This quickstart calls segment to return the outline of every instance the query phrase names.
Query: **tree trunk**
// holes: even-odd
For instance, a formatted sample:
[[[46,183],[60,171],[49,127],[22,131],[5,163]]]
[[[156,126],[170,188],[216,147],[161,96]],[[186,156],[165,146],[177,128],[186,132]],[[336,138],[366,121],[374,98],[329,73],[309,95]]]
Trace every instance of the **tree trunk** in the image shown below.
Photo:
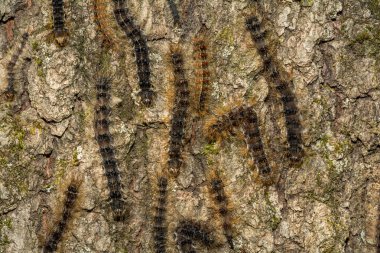
[[[241,0],[237,1],[121,0],[5,0],[0,3],[0,193],[0,252],[250,252],[380,252],[380,104],[379,75],[380,43],[380,2],[376,0]]]

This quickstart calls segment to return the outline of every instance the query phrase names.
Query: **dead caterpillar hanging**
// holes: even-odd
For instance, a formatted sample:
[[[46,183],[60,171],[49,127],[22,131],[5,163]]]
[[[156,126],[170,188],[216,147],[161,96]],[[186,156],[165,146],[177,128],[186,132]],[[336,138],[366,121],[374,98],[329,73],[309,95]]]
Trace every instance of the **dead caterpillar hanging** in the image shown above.
[[[166,216],[167,194],[167,189],[168,181],[166,177],[159,177],[158,182],[158,194],[157,203],[155,207],[155,214],[153,219],[154,228],[153,226],[154,242],[154,248],[156,253],[166,253],[167,231],[168,230],[166,222]]]
[[[43,248],[43,252],[46,253],[55,252],[61,239],[67,228],[68,223],[71,218],[73,209],[78,196],[79,186],[78,182],[73,181],[67,188],[65,201],[63,207],[61,216],[58,222],[55,224],[46,241]]]
[[[206,109],[206,103],[208,99],[210,87],[210,72],[208,68],[208,58],[207,47],[204,38],[195,38],[194,41],[194,55],[196,68],[195,73],[196,80],[194,81],[200,86],[199,107],[199,111],[203,113]]]
[[[225,193],[224,189],[224,185],[221,179],[216,175],[215,175],[211,178],[210,183],[210,187],[213,199],[218,209],[217,211],[220,216],[221,216],[222,220],[222,224],[224,232],[224,234],[231,249],[234,249],[233,238],[232,227],[232,223],[231,225],[232,219],[231,214],[228,205],[228,199]]]
[[[125,5],[124,0],[114,0],[115,5],[114,12],[115,17],[118,24],[122,29],[130,40],[132,41],[134,48],[137,67],[137,72],[139,81],[139,85],[141,90],[139,93],[142,103],[147,106],[151,106],[152,104],[154,94],[151,83],[150,77],[151,73],[150,68],[150,62],[148,48],[145,36],[143,34],[140,29],[135,23],[134,18],[129,14],[129,10],[123,5]]]
[[[180,18],[178,10],[176,5],[174,1],[175,0],[167,0],[167,2],[169,6],[173,19],[173,21],[174,25],[179,26],[180,24]]]
[[[265,33],[262,31],[260,22],[257,17],[254,16],[247,19],[246,24],[247,28],[250,32],[253,40],[263,61],[264,69],[269,79],[274,85],[276,89],[280,94],[284,109],[284,114],[287,132],[287,138],[289,146],[288,153],[289,159],[293,162],[298,164],[301,160],[303,155],[301,129],[301,126],[298,109],[295,101],[295,97],[290,88],[289,82],[282,79],[278,68],[265,43]]]
[[[29,37],[29,33],[25,33],[22,35],[22,39],[20,44],[12,56],[10,61],[7,65],[7,77],[8,85],[5,92],[6,97],[10,100],[14,100],[13,99],[16,94],[15,87],[16,76],[16,72],[15,67],[21,54],[22,54],[24,48]]]
[[[184,146],[184,142],[186,122],[186,118],[188,113],[189,105],[189,94],[188,83],[185,77],[185,73],[183,69],[183,60],[182,55],[179,50],[174,50],[171,55],[171,57],[174,75],[175,97],[173,108],[173,112],[171,122],[171,129],[169,133],[170,138],[169,143],[169,158],[168,163],[169,171],[174,175],[178,175],[180,167],[182,166],[183,161],[182,154]]]
[[[65,42],[66,38],[65,38],[67,33],[65,27],[65,23],[64,4],[63,0],[52,0],[53,17],[53,21],[54,25],[53,28],[54,34],[58,44],[62,46]]]
[[[111,207],[113,211],[115,220],[120,222],[124,217],[124,210],[125,206],[122,197],[122,189],[119,170],[117,165],[117,161],[115,155],[115,151],[112,145],[112,139],[109,128],[110,123],[109,119],[109,115],[111,111],[108,104],[109,104],[110,96],[109,91],[111,82],[110,78],[102,77],[97,80],[96,86],[97,92],[97,102],[95,110],[95,121],[94,126],[96,137],[99,147],[99,151],[102,157],[105,174],[109,191],[109,195],[111,203]]]
[[[177,247],[178,247],[181,253],[194,253],[196,252],[193,245],[194,242],[197,242],[208,248],[216,246],[215,240],[210,230],[205,225],[195,221],[191,220],[181,220],[175,230],[175,235]]]

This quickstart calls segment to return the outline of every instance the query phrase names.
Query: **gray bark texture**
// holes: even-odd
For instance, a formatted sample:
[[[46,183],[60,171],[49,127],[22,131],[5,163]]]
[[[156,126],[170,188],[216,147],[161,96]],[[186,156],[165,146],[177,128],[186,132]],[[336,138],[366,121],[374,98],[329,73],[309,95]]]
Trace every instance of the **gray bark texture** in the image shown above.
[[[63,0],[64,28],[58,29],[51,0],[1,0],[0,8],[0,252],[9,253],[53,252],[45,249],[53,232],[62,229],[62,235],[56,240],[57,252],[217,252],[266,253],[272,252],[349,253],[379,253],[380,215],[380,4],[379,0],[142,0]],[[245,21],[253,16],[257,16],[264,34],[265,46],[295,97],[301,128],[303,154],[299,163],[290,163],[287,155],[289,134],[280,95],[271,79],[258,49],[260,43],[253,39]],[[247,141],[240,125],[219,133],[217,139],[210,142],[210,126],[230,111],[241,106],[251,106],[256,113],[263,147],[271,172],[265,179],[252,153],[247,151]],[[109,80],[109,131],[117,167],[113,180],[107,178],[104,158],[101,154],[95,121],[99,104],[97,85],[102,77]],[[178,109],[175,87],[178,83],[188,86],[190,93],[182,92],[182,103],[189,101],[185,122],[181,153],[182,162],[176,174],[170,169],[169,152],[174,111]],[[142,99],[141,78],[137,66],[146,66],[154,94],[151,106]],[[113,11],[121,2],[141,35],[127,35],[132,25],[124,20],[124,31]],[[115,221],[116,203],[110,199],[115,181],[120,182],[123,218]],[[221,211],[210,183],[216,176],[222,180],[225,212]],[[149,63],[138,63],[136,49],[146,40]],[[198,112],[201,86],[208,85],[204,112]],[[174,53],[182,54],[183,70],[175,72],[172,62]],[[203,60],[197,44],[201,39],[206,45],[207,59]],[[19,57],[13,57],[21,47],[24,32],[30,34]],[[9,82],[14,84],[14,93],[9,97]],[[157,231],[162,231],[162,238],[157,239]],[[165,244],[166,251],[159,244],[159,239]],[[57,9],[61,0],[54,0]],[[163,178],[167,178],[167,189],[164,184]],[[69,214],[61,225],[64,214]],[[181,240],[189,244],[180,246]]]

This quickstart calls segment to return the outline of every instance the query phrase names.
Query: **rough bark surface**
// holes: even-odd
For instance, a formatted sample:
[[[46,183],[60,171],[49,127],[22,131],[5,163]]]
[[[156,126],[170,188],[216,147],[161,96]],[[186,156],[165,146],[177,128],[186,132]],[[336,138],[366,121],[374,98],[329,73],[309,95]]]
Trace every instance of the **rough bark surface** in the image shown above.
[[[145,36],[149,52],[150,79],[155,95],[150,108],[141,103],[139,80],[134,53],[138,43],[127,37],[113,17],[114,2],[110,0],[64,0],[66,38],[62,41],[55,40],[53,31],[52,0],[2,0],[0,5],[0,198],[0,252],[40,252],[48,235],[60,215],[67,186],[74,177],[81,180],[77,203],[58,248],[60,252],[154,252],[154,215],[159,195],[157,179],[163,176],[168,177],[167,196],[159,205],[166,205],[165,221],[158,224],[167,224],[167,252],[179,252],[175,232],[181,222],[191,220],[210,230],[214,246],[207,247],[196,238],[187,246],[198,252],[326,252],[379,252],[380,228],[380,70],[380,2],[376,0],[267,0],[205,1],[129,0],[124,3],[136,25]],[[281,71],[291,82],[300,116],[304,154],[300,165],[289,165],[284,152],[287,146],[285,122],[280,99],[265,75],[261,58],[246,26],[246,19],[256,14],[267,32],[266,40]],[[103,76],[112,78],[109,123],[122,186],[127,216],[120,221],[113,220],[107,183],[94,130],[94,117],[97,98],[96,80]],[[270,181],[263,182],[247,151],[242,133],[237,129],[217,143],[207,143],[207,124],[213,116],[228,112],[236,104],[253,106],[258,116],[261,138],[272,173]],[[184,70],[191,94],[190,105],[186,120],[183,160],[178,176],[171,175],[167,167],[169,135],[174,101],[174,75],[170,56],[173,45],[182,52]],[[193,53],[193,41],[200,33],[206,41],[209,77],[207,111],[201,114],[195,110],[201,82],[196,81],[197,63]],[[29,39],[15,67],[15,95],[12,101],[5,96],[8,83],[7,67],[25,32],[29,32]],[[216,202],[209,189],[211,170],[216,171],[224,186],[223,204],[228,202],[228,215],[218,215]],[[224,237],[223,218],[229,217],[233,246]],[[110,16],[98,21],[94,14],[94,2],[105,5],[97,8]]]

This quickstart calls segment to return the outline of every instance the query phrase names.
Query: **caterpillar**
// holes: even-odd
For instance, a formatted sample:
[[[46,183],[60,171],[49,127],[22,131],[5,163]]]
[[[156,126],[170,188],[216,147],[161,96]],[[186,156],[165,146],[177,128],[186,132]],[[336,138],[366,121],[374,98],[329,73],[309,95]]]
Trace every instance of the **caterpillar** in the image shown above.
[[[103,166],[107,180],[109,192],[109,196],[111,201],[111,207],[113,211],[115,220],[119,221],[123,219],[124,211],[124,203],[122,199],[122,194],[120,174],[115,156],[115,151],[112,145],[112,139],[109,128],[110,123],[109,119],[109,115],[111,111],[108,104],[109,104],[110,96],[109,91],[111,82],[110,78],[102,77],[97,80],[96,88],[97,90],[97,102],[95,112],[95,127],[96,139],[99,147],[99,151],[102,157],[103,162]]]
[[[17,49],[15,51],[11,58],[11,59],[7,65],[7,77],[8,85],[5,92],[6,97],[10,100],[14,100],[13,99],[16,94],[15,88],[16,74],[15,68],[20,56],[22,53],[29,37],[29,33],[24,33],[22,36],[21,42]]]
[[[21,66],[20,71],[20,76],[21,84],[22,84],[20,88],[19,102],[14,106],[14,111],[17,112],[24,109],[25,106],[30,105],[30,100],[27,88],[28,84],[29,84],[28,79],[28,70],[30,66],[31,62],[31,58],[27,57],[25,57]]]
[[[263,144],[261,138],[257,116],[252,106],[243,106],[232,109],[227,115],[222,115],[219,120],[207,128],[208,136],[208,140],[213,141],[220,134],[228,130],[232,130],[233,128],[240,127],[242,128],[245,139],[247,146],[248,151],[250,152],[258,167],[260,175],[265,177],[269,175],[271,171],[264,149]]]
[[[281,96],[281,100],[284,108],[285,123],[287,131],[287,140],[289,145],[288,154],[289,158],[292,162],[297,163],[301,161],[303,154],[302,144],[301,127],[298,110],[293,92],[291,90],[288,81],[282,79],[278,68],[265,43],[265,32],[262,31],[260,22],[256,16],[252,16],[246,20],[246,25],[251,34],[253,40],[263,61],[264,69],[268,77],[275,87]]]
[[[179,26],[180,24],[180,18],[178,10],[176,5],[174,1],[172,0],[167,0],[167,2],[169,6],[173,19],[173,21],[174,25]]]
[[[191,220],[181,220],[175,230],[176,243],[181,253],[194,253],[196,252],[193,245],[194,241],[198,242],[205,246],[209,248],[216,245],[215,240],[210,230],[204,225],[198,222]]]
[[[154,234],[154,247],[156,253],[165,253],[166,251],[167,230],[166,219],[166,209],[167,195],[167,191],[168,181],[166,177],[158,177],[158,195],[156,207],[155,206],[154,224],[153,230]]]
[[[146,106],[151,106],[154,94],[151,83],[150,78],[150,62],[148,48],[146,39],[140,29],[135,23],[133,17],[129,14],[129,10],[124,6],[124,0],[114,0],[115,5],[114,12],[115,17],[118,24],[125,33],[127,37],[131,40],[134,47],[134,52],[136,60],[137,68],[137,72],[141,91],[139,93],[142,103]]]
[[[208,97],[210,86],[210,72],[208,68],[208,56],[206,43],[204,38],[195,38],[194,41],[194,55],[196,67],[195,74],[196,78],[195,82],[200,85],[199,108],[199,112],[204,112],[206,108],[206,104]]]
[[[173,67],[174,76],[175,94],[175,98],[173,108],[173,113],[171,121],[171,129],[169,133],[170,138],[169,143],[169,154],[168,165],[169,169],[172,174],[177,175],[181,166],[183,162],[182,156],[182,152],[184,147],[184,142],[186,122],[186,118],[188,113],[189,105],[189,93],[188,82],[185,77],[185,74],[183,68],[183,60],[182,55],[179,50],[174,50],[171,55],[171,59]]]
[[[224,185],[222,181],[219,177],[215,175],[211,178],[210,183],[210,187],[214,202],[218,207],[218,213],[222,218],[223,222],[222,227],[223,225],[224,234],[231,249],[235,249],[234,248],[232,231],[231,218],[232,220],[230,211],[228,207],[228,200],[224,190]]]
[[[96,23],[99,28],[99,29],[104,36],[106,41],[109,43],[113,45],[118,46],[119,43],[118,38],[113,29],[112,26],[113,21],[111,16],[108,11],[108,8],[111,4],[111,0],[93,0],[93,9]]]
[[[55,252],[61,239],[67,228],[68,223],[71,218],[74,206],[76,201],[78,197],[79,188],[79,184],[77,182],[73,181],[68,187],[66,192],[66,196],[63,207],[62,213],[58,223],[54,227],[54,228],[49,235],[47,239],[43,248],[43,252],[46,253]]]
[[[64,9],[64,5],[63,0],[52,0],[53,18],[53,22],[54,24],[53,29],[55,37],[58,43],[58,44],[62,45],[65,41],[66,31],[65,26]]]

